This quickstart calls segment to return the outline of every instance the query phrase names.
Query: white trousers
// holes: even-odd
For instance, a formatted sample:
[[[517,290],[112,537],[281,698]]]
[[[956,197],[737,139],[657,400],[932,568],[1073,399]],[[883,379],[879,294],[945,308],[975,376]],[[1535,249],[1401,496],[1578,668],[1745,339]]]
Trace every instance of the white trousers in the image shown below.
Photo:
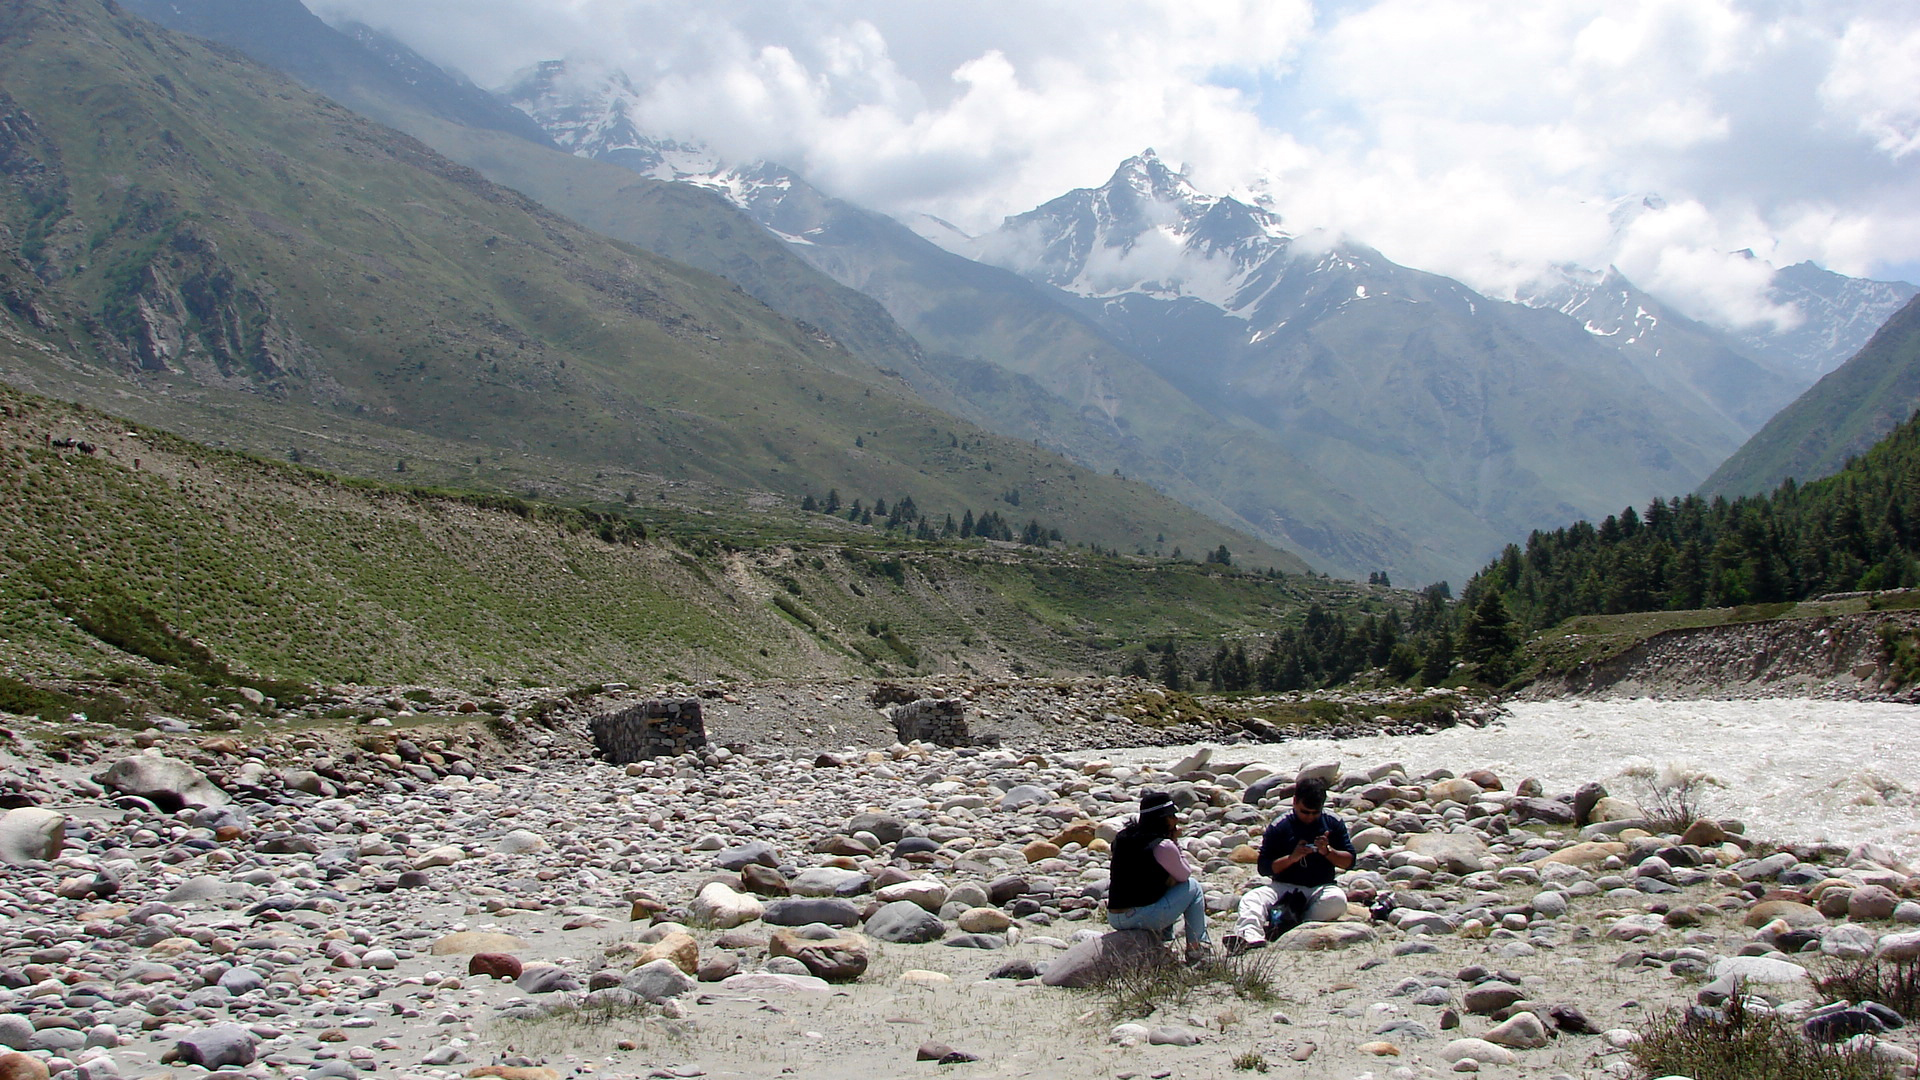
[[[1249,890],[1239,903],[1235,933],[1246,943],[1265,942],[1268,914],[1282,895],[1293,893],[1305,894],[1307,901],[1305,922],[1333,922],[1344,916],[1347,910],[1347,899],[1344,891],[1335,884],[1312,887],[1272,883]]]

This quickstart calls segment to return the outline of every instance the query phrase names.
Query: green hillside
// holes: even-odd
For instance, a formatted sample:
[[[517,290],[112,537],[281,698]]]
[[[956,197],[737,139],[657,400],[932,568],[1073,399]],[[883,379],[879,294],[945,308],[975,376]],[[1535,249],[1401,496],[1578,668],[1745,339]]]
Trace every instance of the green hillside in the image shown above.
[[[1317,579],[973,541],[907,542],[833,518],[784,510],[735,516],[602,513],[506,498],[384,485],[196,445],[154,429],[0,387],[0,618],[0,711],[29,712],[53,705],[157,697],[170,709],[190,713],[250,685],[284,696],[311,682],[409,683],[469,687],[814,675],[1033,674],[1119,670],[1130,647],[1169,640],[1201,652],[1223,637],[1249,637],[1297,621],[1309,604],[1385,611],[1385,592]]]
[[[1832,593],[1920,586],[1920,418],[1915,416],[1831,477],[1803,485],[1788,480],[1769,495],[1707,500],[1698,496],[1652,501],[1642,513],[1630,507],[1596,526],[1586,522],[1530,536],[1524,549],[1515,544],[1469,583],[1467,597],[1496,591],[1524,626],[1541,629],[1575,616],[1792,603]]]
[[[1920,407],[1920,297],[1892,316],[1860,352],[1822,379],[1776,415],[1701,485],[1700,494],[1736,496],[1768,491],[1790,477],[1803,483],[1835,473],[1852,457],[1865,451]]]
[[[896,379],[856,361],[834,336],[783,318],[724,281],[600,236],[238,56],[159,29],[99,0],[29,0],[0,12],[0,169],[11,178],[0,199],[12,262],[0,270],[0,375],[45,393],[81,399],[196,438],[352,472],[409,473],[409,480],[604,500],[630,496],[686,506],[792,500],[836,488],[850,498],[912,499],[930,513],[1000,507],[1076,541],[1129,551],[1162,543],[1202,552],[1225,543],[1253,564],[1300,568],[1298,560],[1209,521],[1144,487],[1080,468],[1024,442],[998,438],[928,406]]]

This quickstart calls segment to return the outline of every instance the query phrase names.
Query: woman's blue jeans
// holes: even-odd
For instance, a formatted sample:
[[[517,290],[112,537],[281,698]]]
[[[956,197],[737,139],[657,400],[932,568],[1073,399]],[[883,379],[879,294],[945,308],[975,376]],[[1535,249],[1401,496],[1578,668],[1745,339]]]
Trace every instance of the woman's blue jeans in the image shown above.
[[[1164,941],[1170,939],[1173,924],[1184,916],[1185,937],[1189,946],[1209,942],[1206,924],[1205,895],[1198,882],[1190,879],[1172,885],[1160,899],[1151,904],[1130,909],[1108,911],[1109,926],[1119,930],[1141,929],[1157,932]]]

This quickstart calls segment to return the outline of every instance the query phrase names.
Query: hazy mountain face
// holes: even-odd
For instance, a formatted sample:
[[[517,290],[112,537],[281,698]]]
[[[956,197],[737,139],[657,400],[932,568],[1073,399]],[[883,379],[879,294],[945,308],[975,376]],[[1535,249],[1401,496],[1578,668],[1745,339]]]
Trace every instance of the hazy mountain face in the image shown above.
[[[1803,321],[1789,329],[1758,328],[1737,337],[1755,356],[1783,363],[1808,380],[1827,374],[1862,349],[1881,327],[1920,291],[1914,284],[1850,278],[1804,262],[1776,271],[1769,297],[1777,304],[1792,307],[1800,313]]]

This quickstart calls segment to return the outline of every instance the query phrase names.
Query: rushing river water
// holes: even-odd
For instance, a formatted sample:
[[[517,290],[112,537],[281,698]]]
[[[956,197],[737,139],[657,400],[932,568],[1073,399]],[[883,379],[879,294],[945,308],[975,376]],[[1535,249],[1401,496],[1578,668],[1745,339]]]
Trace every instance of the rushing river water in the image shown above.
[[[1688,701],[1634,700],[1515,703],[1505,720],[1482,730],[1463,727],[1420,736],[1386,736],[1235,746],[1216,750],[1215,761],[1256,762],[1286,769],[1336,758],[1352,769],[1398,760],[1413,777],[1441,767],[1458,773],[1481,767],[1493,769],[1509,787],[1528,776],[1539,778],[1549,794],[1566,792],[1597,779],[1619,796],[1633,797],[1633,781],[1624,772],[1637,766],[1697,771],[1718,782],[1706,788],[1705,805],[1713,816],[1741,818],[1755,838],[1795,841],[1873,842],[1888,845],[1909,861],[1920,862],[1920,706],[1806,700]],[[1168,764],[1192,748],[1104,750],[1099,756],[1128,763]]]

